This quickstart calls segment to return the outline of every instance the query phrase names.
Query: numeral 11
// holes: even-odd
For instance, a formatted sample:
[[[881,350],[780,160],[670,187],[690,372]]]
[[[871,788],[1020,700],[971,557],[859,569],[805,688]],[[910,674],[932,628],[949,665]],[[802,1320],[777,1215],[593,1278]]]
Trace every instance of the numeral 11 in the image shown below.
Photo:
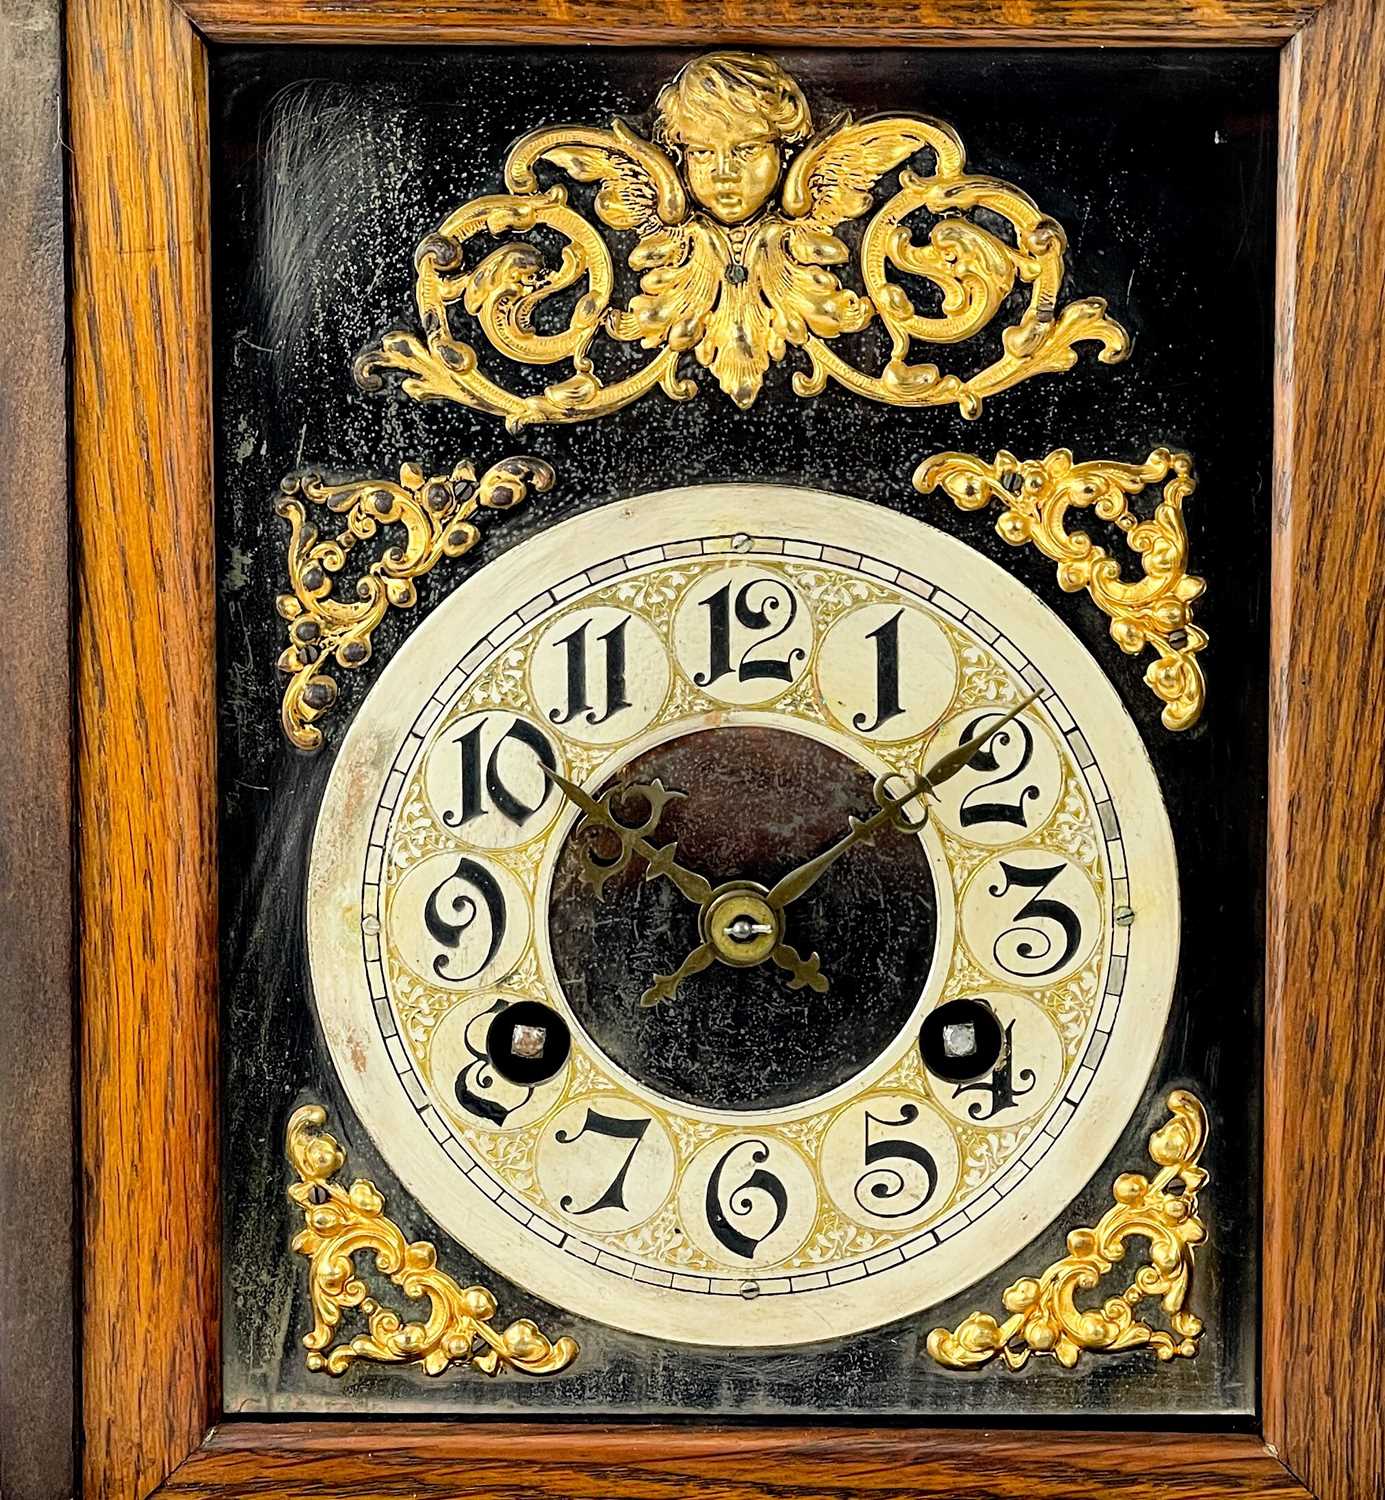
[[[626,630],[629,620],[627,616],[614,627],[597,638],[604,655],[604,711],[598,714],[591,702],[588,680],[587,642],[588,620],[553,645],[567,652],[566,673],[567,706],[565,711],[549,710],[549,719],[556,724],[564,724],[583,712],[587,723],[594,725],[604,722],[622,709],[630,706],[626,685]]]

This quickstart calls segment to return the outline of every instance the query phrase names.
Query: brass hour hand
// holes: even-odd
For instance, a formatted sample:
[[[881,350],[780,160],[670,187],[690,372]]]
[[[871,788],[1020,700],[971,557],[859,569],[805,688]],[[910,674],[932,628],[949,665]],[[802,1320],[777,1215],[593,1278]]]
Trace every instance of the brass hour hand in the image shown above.
[[[657,1006],[662,1001],[676,998],[679,987],[684,980],[707,968],[714,962],[715,956],[711,945],[704,943],[690,953],[672,975],[656,975],[652,984],[641,996],[640,1005],[645,1008]]]
[[[626,868],[636,853],[648,861],[644,879],[666,878],[691,902],[701,907],[712,896],[712,885],[701,875],[676,862],[676,842],[657,846],[650,841],[667,803],[686,794],[666,788],[661,780],[615,786],[596,798],[559,773],[545,766],[544,772],[583,813],[577,830],[594,829],[613,834],[620,848],[608,859],[595,846],[598,840],[589,841],[582,849],[582,878],[600,897],[607,882]],[[637,822],[626,822],[615,813],[611,803],[618,798],[631,798],[644,802],[644,816]]]
[[[818,993],[825,993],[829,987],[829,981],[820,971],[818,954],[814,952],[805,960],[790,944],[780,943],[773,950],[770,956],[772,963],[790,974],[788,989],[795,990],[807,987]]]

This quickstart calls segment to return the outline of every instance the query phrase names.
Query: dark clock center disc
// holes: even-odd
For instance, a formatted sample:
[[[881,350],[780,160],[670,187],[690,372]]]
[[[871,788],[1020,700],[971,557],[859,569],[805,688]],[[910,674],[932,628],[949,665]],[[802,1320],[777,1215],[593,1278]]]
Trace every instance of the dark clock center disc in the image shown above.
[[[696,908],[666,879],[645,880],[646,862],[639,856],[597,896],[580,878],[584,837],[569,837],[557,861],[549,919],[555,968],[577,1022],[611,1061],[648,1087],[680,1101],[713,1109],[756,1111],[798,1103],[839,1086],[880,1054],[909,1022],[934,956],[936,896],[925,852],[918,838],[889,831],[852,847],[807,894],[786,909],[784,937],[805,959],[816,950],[830,985],[826,993],[789,989],[790,975],[769,962],[745,969],[717,962],[684,981],[676,998],[646,1010],[639,999],[657,974],[671,974],[701,941]],[[660,845],[677,840],[677,860],[718,885],[744,879],[765,888],[842,837],[851,818],[873,812],[872,775],[843,754],[804,735],[778,729],[736,726],[697,731],[656,747],[633,760],[617,778],[622,782],[662,780],[667,788],[688,794],[667,804],[653,840]],[[641,808],[616,801],[617,812],[634,821]]]

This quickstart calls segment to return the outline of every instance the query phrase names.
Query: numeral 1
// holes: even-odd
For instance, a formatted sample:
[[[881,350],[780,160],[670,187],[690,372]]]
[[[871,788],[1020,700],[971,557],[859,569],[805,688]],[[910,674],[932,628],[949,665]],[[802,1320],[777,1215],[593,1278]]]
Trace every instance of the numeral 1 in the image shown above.
[[[863,712],[855,714],[852,721],[854,728],[865,733],[873,733],[888,721],[904,712],[899,699],[899,623],[904,610],[900,610],[868,634],[865,639],[874,641],[876,650],[876,715],[874,721],[868,723]]]

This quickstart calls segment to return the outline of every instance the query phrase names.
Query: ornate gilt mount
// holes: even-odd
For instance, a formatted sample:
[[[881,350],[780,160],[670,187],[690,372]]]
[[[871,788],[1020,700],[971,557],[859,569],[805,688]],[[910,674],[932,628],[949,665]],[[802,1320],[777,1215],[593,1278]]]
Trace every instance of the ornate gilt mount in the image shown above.
[[[1125,358],[1130,338],[1096,296],[1059,305],[1066,242],[1063,230],[1018,187],[965,169],[965,149],[951,125],[920,114],[842,118],[817,134],[799,85],[770,58],[717,51],[690,62],[656,97],[652,139],[619,118],[607,129],[570,125],[540,128],[517,141],[505,163],[505,192],[476,198],[459,208],[417,246],[416,300],[424,338],[397,329],[358,356],[357,379],[368,390],[394,375],[414,399],[447,399],[504,418],[512,431],[531,423],[583,421],[613,412],[658,387],[675,400],[694,396],[698,386],[679,369],[682,355],[693,355],[740,408],[755,402],[768,367],[798,348],[807,360],[792,381],[798,396],[819,394],[830,379],[869,399],[909,407],[955,404],[969,418],[980,411],[983,399],[1033,375],[1070,369],[1080,343],[1095,343],[1105,364]],[[988,327],[1018,286],[1029,292],[1022,313],[1001,333],[999,357],[965,375],[910,357],[913,344],[959,345]],[[534,394],[519,394],[482,372],[477,353],[455,326],[458,311],[470,315],[495,351],[518,364],[544,366],[570,361],[573,373]],[[636,238],[627,262],[640,277],[640,291],[621,306],[612,250],[554,175],[598,186],[591,209],[604,226]],[[857,367],[832,345],[878,321],[890,338],[890,356],[878,375]],[[598,336],[652,355],[634,370],[628,357],[602,361],[628,373],[598,374]],[[931,283],[932,303],[922,312],[890,270]],[[854,250],[836,231],[873,210]],[[555,264],[529,235],[536,230],[562,240]],[[876,189],[898,169],[897,188],[876,208]],[[479,235],[502,241],[480,257],[468,252]],[[1007,225],[1004,235],[968,216],[977,210]],[[571,308],[548,300],[576,290]]]
[[[326,1110],[312,1104],[295,1110],[287,1129],[286,1152],[300,1180],[288,1188],[290,1198],[303,1210],[305,1225],[292,1240],[292,1249],[306,1257],[314,1327],[304,1336],[309,1370],[339,1376],[358,1360],[420,1364],[427,1375],[439,1375],[451,1365],[469,1365],[492,1377],[503,1369],[536,1376],[549,1375],[568,1367],[580,1350],[569,1336],[551,1342],[531,1320],[520,1319],[499,1332],[491,1323],[497,1307],[493,1295],[479,1284],[464,1288],[437,1266],[435,1248],[427,1242],[410,1242],[384,1212],[384,1200],[371,1182],[358,1178],[347,1190],[332,1180],[345,1164],[345,1151],[324,1129]],[[431,1309],[425,1322],[408,1322],[376,1299],[356,1273],[355,1256],[366,1251],[374,1254],[376,1267],[409,1298],[428,1301]],[[334,1345],[343,1309],[360,1308],[369,1331]]]
[[[1161,1169],[1152,1182],[1137,1172],[1120,1175],[1112,1188],[1116,1203],[1093,1228],[1075,1228],[1067,1237],[1068,1254],[1036,1278],[1026,1277],[1007,1287],[1002,1300],[1009,1315],[1002,1323],[989,1313],[973,1312],[954,1330],[935,1328],[927,1337],[927,1351],[934,1360],[953,1369],[974,1369],[1000,1356],[1014,1372],[1024,1367],[1033,1355],[1051,1355],[1066,1368],[1075,1366],[1083,1352],[1116,1352],[1148,1346],[1161,1361],[1195,1357],[1203,1324],[1186,1306],[1192,1276],[1194,1247],[1205,1239],[1205,1227],[1198,1215],[1197,1193],[1209,1176],[1198,1164],[1207,1132],[1206,1112],[1192,1093],[1176,1089],[1167,1100],[1171,1118],[1150,1137],[1149,1154]],[[1137,1268],[1126,1289],[1094,1310],[1077,1306],[1077,1293],[1092,1290],[1126,1257],[1126,1242],[1134,1237],[1149,1241],[1148,1261]],[[1135,1317],[1135,1308],[1146,1298],[1158,1298],[1172,1330],[1155,1329]]]
[[[550,465],[533,457],[514,457],[497,462],[478,479],[470,462],[459,463],[449,475],[427,478],[415,464],[403,465],[398,483],[375,478],[331,485],[312,473],[285,478],[275,510],[289,522],[288,569],[292,592],[278,596],[277,610],[288,622],[289,643],[276,664],[290,679],[282,697],[281,720],[285,734],[298,749],[312,753],[322,747],[323,734],[316,721],[329,712],[337,697],[337,683],[327,670],[330,662],[352,671],[371,659],[371,636],[390,608],[410,608],[416,601],[415,580],[427,574],[444,558],[455,559],[470,551],[480,539],[480,512],[513,508],[533,491],[549,490],[555,475]],[[355,599],[337,598],[334,588],[352,550],[388,525],[402,527],[403,536],[366,567],[354,586]],[[311,505],[343,518],[343,528],[324,540],[309,519]]]
[[[943,452],[921,462],[912,482],[922,494],[941,488],[960,509],[978,510],[995,501],[1004,507],[995,531],[1012,547],[1031,543],[1058,565],[1058,583],[1068,593],[1084,589],[1110,620],[1110,635],[1131,656],[1149,647],[1157,654],[1145,672],[1145,682],[1165,706],[1160,717],[1168,730],[1185,730],[1197,722],[1204,705],[1205,679],[1196,655],[1209,643],[1205,632],[1192,623],[1192,604],[1205,590],[1205,581],[1187,571],[1188,543],[1182,504],[1196,487],[1189,455],[1159,448],[1142,465],[1103,460],[1075,463],[1071,451],[1059,448],[1043,459],[1022,462],[1003,449],[991,464],[969,453]],[[1068,510],[1089,507],[1124,533],[1129,548],[1141,558],[1143,578],[1125,582],[1120,562],[1083,532],[1065,529]],[[1151,518],[1141,519],[1131,511],[1127,498],[1167,479]]]

